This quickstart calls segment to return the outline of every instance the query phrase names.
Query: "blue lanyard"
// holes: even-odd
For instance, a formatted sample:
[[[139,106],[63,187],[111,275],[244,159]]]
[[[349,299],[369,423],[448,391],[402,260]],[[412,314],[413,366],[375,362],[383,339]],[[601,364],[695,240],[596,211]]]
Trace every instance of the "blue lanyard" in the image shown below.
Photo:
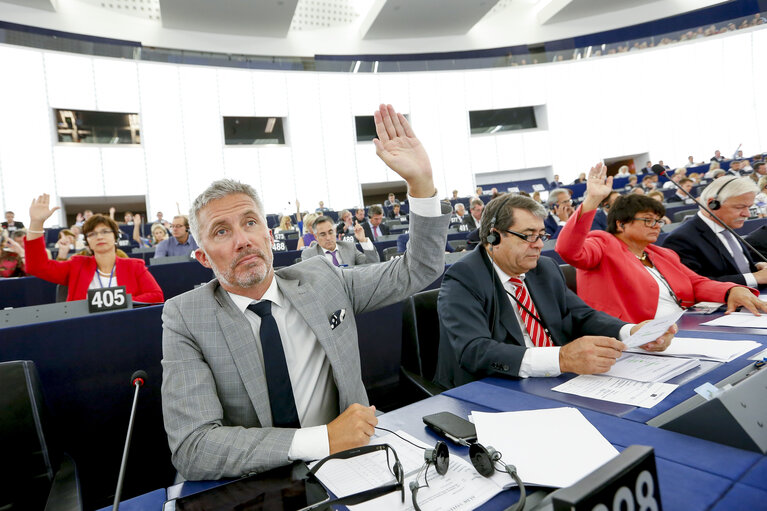
[[[116,265],[117,264],[115,264],[112,269],[108,283],[107,287],[111,287],[111,284],[115,269]],[[97,275],[101,288],[104,288],[103,283],[101,279],[101,275],[97,266]]]

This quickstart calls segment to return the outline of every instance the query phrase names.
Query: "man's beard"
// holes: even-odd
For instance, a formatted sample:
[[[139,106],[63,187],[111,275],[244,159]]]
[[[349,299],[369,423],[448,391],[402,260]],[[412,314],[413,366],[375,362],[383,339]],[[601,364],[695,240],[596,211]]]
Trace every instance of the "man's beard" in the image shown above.
[[[273,256],[270,250],[267,254],[258,249],[252,249],[239,254],[237,258],[232,262],[224,273],[209,259],[212,271],[218,280],[229,287],[250,288],[262,282],[272,273]],[[255,266],[248,268],[242,268],[237,272],[237,264],[244,258],[255,254],[259,256],[265,264]]]

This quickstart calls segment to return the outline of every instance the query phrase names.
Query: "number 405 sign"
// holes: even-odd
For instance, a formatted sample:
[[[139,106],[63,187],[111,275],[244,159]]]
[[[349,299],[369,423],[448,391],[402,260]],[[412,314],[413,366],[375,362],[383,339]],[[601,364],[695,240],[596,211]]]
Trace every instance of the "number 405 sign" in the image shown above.
[[[125,291],[125,286],[118,286],[114,287],[90,289],[87,296],[88,306],[89,312],[99,312],[111,310],[127,309],[129,305],[129,301]]]

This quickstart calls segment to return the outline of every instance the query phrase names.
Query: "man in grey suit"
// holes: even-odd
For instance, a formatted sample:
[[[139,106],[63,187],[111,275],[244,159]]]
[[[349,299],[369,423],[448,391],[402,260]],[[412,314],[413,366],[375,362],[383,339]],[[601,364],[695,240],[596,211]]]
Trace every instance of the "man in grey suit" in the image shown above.
[[[371,240],[366,237],[362,225],[356,223],[354,227],[354,234],[364,251],[364,255],[356,249],[355,242],[336,241],[336,231],[332,218],[322,215],[315,220],[313,227],[318,243],[304,249],[301,254],[302,261],[315,256],[325,256],[336,266],[354,266],[367,263],[375,263],[380,262],[379,255]]]
[[[449,221],[448,206],[444,212],[436,196],[429,158],[404,117],[383,104],[374,116],[379,139],[374,140],[378,156],[407,182],[412,213],[410,249],[404,256],[384,263],[349,269],[336,268],[326,257],[316,257],[274,272],[271,239],[260,201],[250,186],[228,180],[216,181],[194,201],[190,216],[192,230],[201,247],[195,254],[199,262],[213,270],[217,278],[203,286],[167,301],[163,313],[163,416],[175,467],[186,479],[214,479],[267,470],[297,460],[317,459],[336,452],[368,444],[377,421],[362,384],[355,314],[392,304],[425,287],[442,273],[444,266],[443,250]]]

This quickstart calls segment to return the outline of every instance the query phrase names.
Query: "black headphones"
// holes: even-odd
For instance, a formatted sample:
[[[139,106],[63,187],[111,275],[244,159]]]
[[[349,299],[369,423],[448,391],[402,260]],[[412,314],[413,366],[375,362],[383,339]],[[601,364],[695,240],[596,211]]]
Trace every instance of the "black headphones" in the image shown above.
[[[733,177],[733,178],[729,180],[723,185],[719,188],[713,198],[708,202],[709,209],[714,210],[719,210],[722,205],[722,201],[719,200],[719,196],[722,192],[725,187],[734,181],[738,179],[737,177]]]
[[[498,216],[498,212],[503,210],[503,206],[511,199],[512,195],[510,193],[506,195],[508,195],[501,203],[495,211],[490,223],[489,229],[489,233],[486,239],[486,243],[490,244],[492,246],[496,246],[500,244],[501,240],[500,233],[496,234],[495,228],[495,224]]]
[[[478,443],[469,444],[464,441],[461,445],[469,445],[469,455],[472,465],[479,474],[485,477],[491,477],[498,469],[496,465],[500,463],[506,471],[518,485],[520,492],[520,497],[517,503],[508,508],[504,511],[517,511],[523,509],[526,501],[526,492],[524,484],[518,476],[515,466],[502,463],[502,454],[491,446],[485,447]],[[408,484],[412,495],[412,502],[415,511],[421,511],[417,501],[417,493],[420,488],[428,487],[428,468],[430,464],[434,464],[436,470],[439,475],[443,475],[447,472],[449,464],[449,453],[446,443],[439,440],[433,449],[425,449],[424,456],[425,462],[413,481]],[[423,471],[425,484],[420,485],[418,481]]]

